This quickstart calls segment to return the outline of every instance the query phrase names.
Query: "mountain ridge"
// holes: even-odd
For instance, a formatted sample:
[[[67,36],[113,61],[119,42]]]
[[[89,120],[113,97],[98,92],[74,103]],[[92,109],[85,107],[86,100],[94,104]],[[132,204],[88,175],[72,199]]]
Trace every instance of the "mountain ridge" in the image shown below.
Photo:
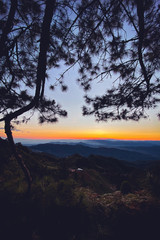
[[[131,161],[129,162],[136,161],[154,161],[159,160],[160,146],[152,147],[153,152],[152,150],[151,154],[147,149],[149,147],[146,147],[146,153],[144,148],[140,149],[142,148],[139,147],[138,151],[132,147],[131,149],[127,148],[126,149],[109,147],[101,147],[87,146],[82,143],[74,144],[62,144],[48,143],[44,144],[39,144],[28,147],[34,151],[46,152],[57,157],[65,157],[70,156],[75,154],[79,154],[86,157],[90,155],[98,155],[108,157],[112,157],[120,160]],[[157,153],[154,152],[154,148],[157,148]]]

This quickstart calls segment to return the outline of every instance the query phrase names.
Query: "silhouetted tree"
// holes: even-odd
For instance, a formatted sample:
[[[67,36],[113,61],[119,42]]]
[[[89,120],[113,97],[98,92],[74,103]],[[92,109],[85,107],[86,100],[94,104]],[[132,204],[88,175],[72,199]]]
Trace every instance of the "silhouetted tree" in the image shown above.
[[[73,0],[12,0],[8,1],[2,0],[0,4],[0,107],[1,120],[5,122],[5,132],[14,154],[22,168],[28,180],[28,189],[30,189],[31,179],[29,171],[16,151],[12,135],[12,124],[20,122],[19,118],[22,114],[22,122],[27,122],[35,111],[39,111],[39,119],[40,123],[47,122],[56,122],[58,116],[65,116],[68,114],[53,99],[51,100],[45,96],[45,84],[48,77],[47,72],[50,68],[57,68],[61,62],[68,66],[58,81],[64,92],[67,88],[63,79],[65,72],[71,68],[74,64],[79,64],[79,69],[80,77],[78,80],[85,90],[89,89],[93,80],[98,79],[106,81],[114,72],[117,76],[117,80],[111,89],[106,90],[106,94],[93,98],[85,96],[86,104],[91,104],[91,108],[83,107],[83,115],[95,114],[97,120],[104,120],[130,119],[137,120],[141,117],[145,117],[145,109],[156,106],[159,101],[160,83],[158,75],[160,64],[159,56],[160,52],[160,8],[156,1],[148,0],[117,0],[83,0],[79,1]],[[25,112],[30,112],[30,117],[24,117]],[[54,82],[49,88],[54,89]]]
[[[115,120],[119,120],[123,119],[128,120],[138,120],[143,117],[147,117],[145,110],[156,107],[160,100],[159,96],[160,90],[160,80],[159,76],[160,60],[159,56],[160,52],[160,36],[159,32],[160,24],[160,6],[157,1],[147,0],[138,0],[134,1],[130,0],[120,1],[97,1],[91,6],[84,11],[79,21],[81,26],[78,36],[79,46],[79,50],[81,58],[81,66],[80,71],[81,77],[79,80],[86,90],[90,87],[93,80],[105,81],[107,86],[107,79],[113,77],[114,81],[111,88],[108,88],[103,96],[85,97],[86,102],[91,107],[83,107],[83,115],[94,114],[98,121],[105,121],[109,119]]]
[[[66,111],[62,110],[58,104],[53,100],[46,99],[44,95],[45,82],[47,77],[46,70],[49,66],[52,58],[52,66],[56,65],[58,60],[61,60],[68,57],[67,52],[65,55],[65,48],[68,46],[61,47],[64,33],[70,24],[70,22],[66,13],[66,1],[61,1],[57,2],[53,0],[39,1],[17,1],[12,0],[10,1],[1,1],[1,13],[0,26],[1,30],[0,41],[0,57],[1,61],[0,72],[1,81],[0,90],[0,112],[2,116],[0,120],[5,122],[5,132],[12,149],[12,151],[23,170],[28,182],[28,192],[30,189],[32,179],[27,167],[21,158],[17,153],[12,136],[12,128],[11,121],[19,122],[17,118],[23,114],[31,110],[35,111],[36,110],[40,112],[39,119],[41,123],[45,121],[49,122],[53,122],[57,121],[57,115],[63,116],[67,115]],[[22,122],[27,122],[30,118],[23,117]],[[65,89],[65,86],[61,86]]]

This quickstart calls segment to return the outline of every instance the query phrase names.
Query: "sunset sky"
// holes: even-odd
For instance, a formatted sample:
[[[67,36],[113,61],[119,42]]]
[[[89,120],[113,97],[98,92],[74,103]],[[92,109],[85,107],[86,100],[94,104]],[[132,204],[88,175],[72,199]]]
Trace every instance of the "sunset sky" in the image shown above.
[[[75,80],[77,76],[77,70],[75,66],[73,69],[66,73],[65,78],[65,82],[68,86],[68,91],[63,93],[58,85],[53,92],[46,90],[46,95],[50,97],[55,99],[63,108],[67,110],[68,114],[68,118],[60,118],[58,123],[51,124],[47,124],[39,125],[37,120],[37,116],[36,114],[32,117],[31,121],[26,124],[15,126],[16,128],[13,132],[13,136],[16,138],[41,139],[104,139],[116,139],[139,140],[160,140],[160,122],[157,117],[158,109],[151,110],[147,112],[149,116],[148,119],[143,119],[138,122],[132,121],[123,121],[96,122],[94,116],[82,117],[82,107],[84,103],[83,95],[85,94],[81,87],[77,84]],[[108,80],[102,83],[94,82],[92,89],[88,94],[93,96],[96,95],[101,95],[105,91],[106,87],[111,85],[111,81]],[[47,84],[46,89],[51,81],[55,81],[59,74],[60,69],[59,71],[52,70],[49,75],[50,75],[50,79]],[[5,137],[4,131],[2,122],[0,125],[0,136]]]
[[[68,114],[68,118],[59,118],[58,123],[51,124],[47,124],[39,125],[38,120],[37,114],[34,114],[30,122],[16,126],[15,130],[13,132],[13,136],[16,138],[41,139],[110,139],[115,139],[138,140],[160,140],[160,121],[157,116],[159,108],[150,110],[146,113],[149,115],[148,119],[142,119],[138,122],[132,121],[123,121],[96,122],[94,116],[88,116],[86,117],[82,116],[82,107],[85,103],[83,97],[86,94],[76,81],[78,77],[78,71],[77,66],[72,67],[65,75],[64,79],[64,83],[68,86],[68,92],[62,92],[59,84],[54,91],[48,90],[50,85],[55,83],[60,76],[60,73],[62,73],[66,70],[66,66],[62,64],[59,69],[52,69],[49,73],[49,80],[47,80],[45,93],[50,99],[54,99],[61,105],[63,109],[67,110]],[[90,92],[88,92],[88,96],[101,96],[106,90],[106,89],[111,87],[117,82],[113,81],[118,77],[112,74],[111,79],[105,79],[104,83],[97,80],[92,84],[92,88]],[[0,136],[5,138],[3,123],[0,123]],[[127,25],[127,35],[130,37],[134,36],[134,32]],[[28,114],[25,116],[29,116],[29,112]]]

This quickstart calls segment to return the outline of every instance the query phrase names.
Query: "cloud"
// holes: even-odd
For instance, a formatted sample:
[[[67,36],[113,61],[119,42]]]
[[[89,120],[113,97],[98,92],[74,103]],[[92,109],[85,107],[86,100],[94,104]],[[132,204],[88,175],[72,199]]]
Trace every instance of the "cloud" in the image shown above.
[[[12,131],[21,132],[21,130],[17,129],[12,129]]]
[[[14,129],[13,127],[12,131],[19,132],[23,131],[19,129],[14,128],[16,129]],[[2,127],[0,127],[0,130],[4,130],[4,128]]]

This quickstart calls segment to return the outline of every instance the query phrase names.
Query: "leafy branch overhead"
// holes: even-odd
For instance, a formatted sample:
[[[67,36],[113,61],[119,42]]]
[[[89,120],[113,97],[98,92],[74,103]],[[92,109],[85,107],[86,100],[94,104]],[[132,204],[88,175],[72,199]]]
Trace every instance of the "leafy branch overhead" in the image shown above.
[[[141,117],[145,117],[145,108],[155,107],[159,101],[159,96],[160,86],[158,74],[160,63],[159,57],[160,49],[159,31],[160,25],[160,8],[156,1],[117,1],[113,0],[103,1],[98,0],[86,1],[48,1],[14,1],[10,1],[1,1],[0,36],[1,49],[0,54],[1,63],[0,70],[1,81],[0,92],[0,105],[1,121],[7,117],[10,121],[22,114],[31,109],[38,110],[40,117],[40,122],[49,121],[53,122],[58,118],[54,115],[66,116],[66,112],[59,109],[59,105],[56,106],[55,100],[46,99],[45,92],[45,84],[47,77],[47,71],[51,68],[57,68],[63,60],[69,67],[75,64],[79,64],[79,74],[80,76],[78,80],[85,90],[89,89],[95,79],[106,81],[107,86],[107,79],[114,74],[118,77],[112,89],[108,89],[104,95],[91,98],[87,96],[86,101],[92,108],[84,107],[83,115],[94,114],[98,120],[106,120],[110,118],[114,120],[121,119],[132,119],[137,120]],[[62,90],[67,90],[62,77],[59,82],[62,86]],[[54,88],[55,80],[51,84],[51,89]]]
[[[92,97],[86,96],[86,102],[91,107],[83,107],[83,115],[94,114],[98,121],[105,121],[109,119],[115,120],[126,119],[138,120],[142,117],[146,117],[145,113],[145,109],[156,107],[160,100],[159,96],[160,90],[159,68],[160,64],[159,56],[160,50],[159,30],[160,24],[160,6],[154,1],[97,1],[98,6],[96,6],[88,12],[86,11],[81,19],[83,26],[80,31],[81,35],[78,39],[83,39],[85,49],[82,60],[80,72],[81,76],[79,80],[86,89],[90,88],[91,84],[94,79],[98,79],[101,81],[106,81],[106,87],[108,78],[116,76],[116,80],[111,89],[108,88],[103,96],[98,96]],[[92,11],[92,15],[88,14]],[[95,63],[95,58],[98,61]],[[97,57],[92,58],[93,55]]]

